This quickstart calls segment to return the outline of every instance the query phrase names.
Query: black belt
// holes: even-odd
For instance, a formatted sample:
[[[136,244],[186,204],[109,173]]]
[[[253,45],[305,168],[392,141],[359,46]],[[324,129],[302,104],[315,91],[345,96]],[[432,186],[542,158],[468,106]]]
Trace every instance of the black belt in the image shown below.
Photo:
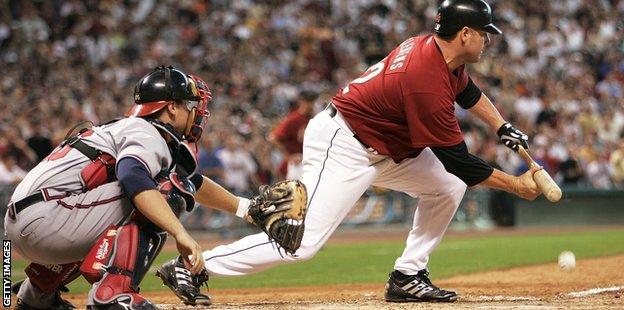
[[[329,102],[325,109],[328,113],[331,118],[335,117],[336,116],[338,111],[336,107],[333,104],[333,102]],[[353,137],[361,144],[370,151],[373,152],[377,152],[367,144],[362,141],[357,135],[358,134],[353,133]]]
[[[12,203],[9,204],[9,215],[13,218],[19,213],[28,207],[36,203],[40,202],[45,201],[43,194],[39,191],[26,197],[16,202]]]
[[[70,137],[61,143],[61,147],[68,145],[76,149],[87,157],[92,161],[98,159],[103,153],[103,152],[95,148],[88,145],[81,140],[79,135]],[[13,203],[10,203],[8,207],[10,212],[14,212],[14,214],[8,213],[13,218],[19,213],[28,207],[36,203],[40,202],[45,201],[44,197],[41,191],[39,191]],[[83,132],[88,131],[84,129],[80,131],[80,134],[85,133]]]
[[[332,102],[331,102],[327,105],[326,109],[328,112],[328,113],[332,118],[336,116],[337,114],[337,110],[335,106],[334,106]]]

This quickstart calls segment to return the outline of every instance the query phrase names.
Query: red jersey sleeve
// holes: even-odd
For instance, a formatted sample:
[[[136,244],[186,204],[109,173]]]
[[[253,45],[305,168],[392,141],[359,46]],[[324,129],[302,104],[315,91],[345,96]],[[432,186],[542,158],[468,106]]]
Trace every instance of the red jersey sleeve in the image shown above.
[[[440,95],[429,93],[413,93],[404,96],[405,104],[405,111],[412,147],[420,148],[423,147],[438,147],[451,146],[460,143],[463,139],[457,119],[454,113],[454,105],[448,104],[448,99]]]
[[[469,77],[467,73],[465,71],[465,66],[463,65],[457,70],[460,70],[458,78],[457,85],[455,93],[459,94],[464,91],[467,85],[468,85]]]

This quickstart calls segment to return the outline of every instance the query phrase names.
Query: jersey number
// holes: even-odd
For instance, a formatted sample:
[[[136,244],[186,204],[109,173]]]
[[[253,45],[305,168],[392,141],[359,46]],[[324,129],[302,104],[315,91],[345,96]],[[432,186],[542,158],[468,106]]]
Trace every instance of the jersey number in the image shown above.
[[[366,71],[363,75],[358,78],[357,78],[352,81],[346,86],[344,87],[342,93],[346,95],[349,91],[349,85],[354,84],[360,84],[368,81],[380,74],[383,70],[385,65],[383,61],[380,62],[372,66],[368,69]]]

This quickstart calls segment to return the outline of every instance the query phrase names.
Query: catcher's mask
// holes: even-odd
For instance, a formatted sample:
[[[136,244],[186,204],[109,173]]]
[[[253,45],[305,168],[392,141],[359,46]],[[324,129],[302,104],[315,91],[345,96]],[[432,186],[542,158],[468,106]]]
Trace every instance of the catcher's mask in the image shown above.
[[[187,109],[191,112],[187,118],[186,127],[183,133],[184,139],[193,142],[199,140],[203,131],[209,113],[207,106],[212,97],[211,93],[205,82],[198,77],[193,75],[188,75],[180,70],[170,66],[159,66],[140,80],[135,87],[134,94],[135,106],[128,111],[124,116],[147,116],[162,110],[171,102],[183,103]]]
[[[207,108],[208,102],[212,99],[212,95],[205,82],[200,78],[194,75],[189,75],[189,80],[200,99],[197,101],[185,101],[186,105],[190,112],[184,134],[185,139],[191,142],[197,142],[200,138],[208,118],[210,114]]]

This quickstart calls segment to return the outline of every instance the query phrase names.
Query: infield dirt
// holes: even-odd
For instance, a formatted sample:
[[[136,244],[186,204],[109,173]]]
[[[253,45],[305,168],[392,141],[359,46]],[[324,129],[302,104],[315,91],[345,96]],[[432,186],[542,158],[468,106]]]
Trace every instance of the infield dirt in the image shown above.
[[[449,304],[406,304],[386,303],[383,296],[385,283],[346,285],[312,286],[285,288],[237,289],[210,290],[214,304],[208,309],[425,309],[429,308],[444,309],[624,309],[624,255],[579,260],[575,269],[570,272],[561,271],[556,263],[530,266],[457,276],[434,282],[443,288],[457,290],[461,297],[457,302]],[[201,309],[182,305],[175,296],[168,292],[146,292],[144,295],[165,309]],[[85,295],[69,295],[69,299],[81,308],[84,308]],[[573,297],[570,293],[587,291],[592,289],[610,289],[601,293],[582,293],[583,297]],[[349,237],[343,234],[341,238],[334,238],[333,242],[346,242]]]
[[[384,283],[360,285],[345,285],[318,287],[272,288],[236,290],[210,290],[214,304],[208,309],[424,309],[428,308],[445,309],[624,309],[624,255],[580,260],[573,272],[561,272],[556,264],[547,264],[459,276],[437,281],[440,286],[449,289],[456,289],[462,296],[457,302],[449,304],[404,304],[386,303],[383,298]],[[201,309],[197,307],[183,306],[170,292],[148,292],[143,295],[157,303],[164,309]],[[567,294],[597,288],[613,288],[619,286],[619,290],[589,295],[584,297],[572,297]],[[71,295],[67,298],[83,309],[86,295]]]

